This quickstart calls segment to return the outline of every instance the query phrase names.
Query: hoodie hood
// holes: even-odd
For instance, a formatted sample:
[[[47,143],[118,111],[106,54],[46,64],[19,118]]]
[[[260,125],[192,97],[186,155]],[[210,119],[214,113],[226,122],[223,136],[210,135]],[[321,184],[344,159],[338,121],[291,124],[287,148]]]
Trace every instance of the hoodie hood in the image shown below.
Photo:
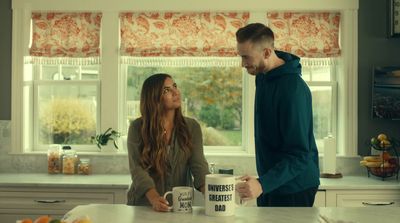
[[[285,62],[284,64],[271,70],[267,72],[262,74],[261,76],[265,76],[265,80],[270,80],[284,76],[289,75],[301,75],[301,68],[300,59],[298,56],[285,52],[276,50],[275,52],[276,54],[279,58],[284,60]]]

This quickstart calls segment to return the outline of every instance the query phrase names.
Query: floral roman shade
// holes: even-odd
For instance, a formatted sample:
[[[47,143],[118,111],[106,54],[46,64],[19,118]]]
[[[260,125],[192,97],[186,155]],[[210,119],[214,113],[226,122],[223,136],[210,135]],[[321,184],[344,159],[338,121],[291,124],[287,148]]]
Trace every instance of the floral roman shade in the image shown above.
[[[247,24],[249,17],[249,12],[240,13],[236,12],[187,12],[183,13],[177,12],[149,12],[133,13],[129,12],[120,14],[121,31],[121,56],[146,57],[180,57],[189,56],[202,57],[206,56],[227,57],[237,56],[235,34],[237,29]]]
[[[48,12],[44,13],[32,13],[32,44],[30,50],[30,55],[38,57],[62,57],[77,58],[98,57],[100,54],[100,29],[102,14],[100,13],[50,13]]]
[[[307,13],[297,12],[271,12],[267,14],[268,24],[275,34],[275,49],[293,53],[301,57],[316,58],[337,57],[340,55],[339,36],[340,13],[330,12]]]

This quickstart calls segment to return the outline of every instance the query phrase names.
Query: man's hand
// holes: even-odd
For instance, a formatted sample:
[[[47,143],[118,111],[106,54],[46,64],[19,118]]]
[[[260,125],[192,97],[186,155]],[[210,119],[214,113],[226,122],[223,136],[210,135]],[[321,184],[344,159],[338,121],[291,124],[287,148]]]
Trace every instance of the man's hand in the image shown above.
[[[261,195],[263,191],[262,192],[262,187],[258,180],[256,178],[246,175],[239,178],[239,179],[243,181],[237,184],[236,185],[236,190],[239,194],[240,198],[244,200],[249,200],[254,199]]]
[[[159,194],[154,187],[146,192],[146,196],[152,206],[153,210],[161,212],[166,212],[170,211],[170,207],[168,206],[169,202],[161,196]]]

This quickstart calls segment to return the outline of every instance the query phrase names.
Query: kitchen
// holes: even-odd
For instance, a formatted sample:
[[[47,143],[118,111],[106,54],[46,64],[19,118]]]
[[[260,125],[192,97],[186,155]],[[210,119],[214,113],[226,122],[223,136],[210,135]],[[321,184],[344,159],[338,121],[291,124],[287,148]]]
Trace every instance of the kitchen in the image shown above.
[[[350,97],[344,103],[349,104],[347,115],[347,121],[338,126],[338,138],[346,138],[345,142],[338,142],[339,147],[349,148],[351,156],[339,156],[337,162],[337,170],[344,175],[344,179],[339,179],[342,185],[337,187],[327,184],[321,189],[326,189],[323,203],[327,206],[337,206],[336,200],[329,199],[330,195],[336,197],[337,192],[329,193],[329,189],[350,189],[362,194],[369,194],[377,191],[380,197],[382,190],[385,197],[399,196],[399,182],[391,178],[383,182],[375,178],[368,179],[365,169],[359,165],[360,156],[368,155],[370,151],[365,142],[373,136],[383,132],[391,136],[400,136],[398,121],[371,118],[372,67],[377,66],[400,65],[398,54],[400,45],[398,38],[387,38],[387,1],[360,0],[353,4],[359,7],[354,14],[343,14],[358,18],[356,24],[349,23],[346,30],[359,30],[348,40],[341,42],[342,46],[352,46],[349,48],[342,48],[343,54],[359,55],[347,62],[357,64],[353,69],[357,74],[349,77],[348,83],[357,83],[348,87],[355,92],[349,92]],[[96,190],[104,190],[116,197],[104,199],[118,203],[123,203],[124,199],[121,190],[122,185],[126,185],[130,182],[126,153],[113,151],[111,155],[100,153],[85,156],[90,157],[93,168],[93,174],[87,179],[94,179],[93,184],[79,178],[57,175],[47,175],[45,153],[36,154],[30,153],[21,155],[12,148],[12,136],[15,130],[11,128],[11,121],[16,113],[12,109],[12,75],[12,61],[14,57],[11,53],[12,35],[12,22],[17,23],[22,21],[12,21],[11,3],[16,6],[25,1],[3,1],[1,7],[1,27],[9,31],[4,31],[0,34],[2,40],[0,44],[1,53],[0,70],[2,71],[0,100],[5,106],[0,112],[0,169],[2,182],[17,183],[23,178],[28,179],[26,175],[18,175],[32,173],[31,177],[36,179],[40,182],[50,182],[51,189],[59,192],[68,189],[74,191],[82,189],[85,193],[92,189],[87,185],[96,184]],[[209,163],[214,163],[220,167],[235,168],[235,174],[249,173],[255,174],[254,156],[250,154],[241,154],[233,155],[227,160],[225,155],[205,152]],[[266,4],[262,1],[255,1],[254,5],[241,3],[230,3],[228,8],[227,4],[213,4],[216,11],[234,9],[261,11],[260,5],[264,5],[265,10],[272,8],[283,10],[289,5],[294,7],[290,9],[312,10],[307,6],[297,3],[293,4],[281,3]],[[178,6],[152,3],[143,4],[139,6],[144,10],[149,9],[162,11],[163,7],[172,10],[184,9],[189,6],[182,4]],[[332,1],[328,4],[321,4],[316,1],[311,1],[310,5],[314,5],[314,9],[326,10],[339,8],[343,1]],[[65,184],[80,185],[80,189],[68,188],[58,189],[53,180]],[[38,189],[38,193],[48,189],[34,188],[38,185],[36,180],[28,180],[27,187]],[[209,5],[192,5],[200,10],[209,10]],[[135,8],[130,1],[123,1],[128,9]],[[82,7],[92,8],[88,0]],[[104,126],[110,126],[111,121],[106,120]],[[47,6],[56,8],[58,3]],[[352,11],[353,3],[349,8],[346,12]],[[360,176],[360,178],[347,178],[351,176]],[[116,112],[111,109],[103,112]],[[57,215],[62,215],[63,211],[59,211]],[[107,27],[112,30],[117,27]],[[35,9],[34,4],[30,8]],[[102,177],[96,180],[96,176]],[[105,186],[98,182],[104,182]],[[345,181],[350,179],[350,183]]]

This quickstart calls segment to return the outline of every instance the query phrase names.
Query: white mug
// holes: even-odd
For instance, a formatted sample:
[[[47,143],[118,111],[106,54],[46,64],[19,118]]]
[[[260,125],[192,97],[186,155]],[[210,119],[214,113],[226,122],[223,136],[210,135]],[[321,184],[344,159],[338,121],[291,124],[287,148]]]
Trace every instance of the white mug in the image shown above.
[[[236,181],[235,176],[226,174],[206,174],[205,197],[205,214],[211,216],[230,216],[234,215],[235,211],[236,202],[235,201],[235,185]]]
[[[179,212],[183,213],[190,212],[192,211],[193,191],[193,187],[182,186],[178,186],[180,187],[173,187],[172,190],[165,193],[164,196],[165,200],[170,193],[172,196],[172,206],[170,206],[170,210],[174,211],[175,212]]]

